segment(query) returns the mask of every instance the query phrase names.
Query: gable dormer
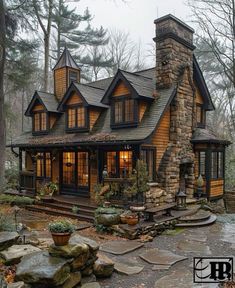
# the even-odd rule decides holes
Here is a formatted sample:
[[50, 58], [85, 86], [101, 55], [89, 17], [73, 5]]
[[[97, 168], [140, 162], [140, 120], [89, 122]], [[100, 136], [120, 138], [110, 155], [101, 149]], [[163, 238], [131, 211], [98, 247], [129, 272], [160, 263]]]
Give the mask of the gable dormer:
[[65, 93], [72, 82], [80, 82], [80, 69], [71, 55], [68, 49], [65, 46], [65, 48], [53, 70], [54, 70], [54, 93], [59, 101], [62, 99]]
[[101, 112], [103, 108], [109, 108], [100, 102], [104, 94], [104, 90], [89, 86], [89, 85], [75, 83], [71, 83], [70, 87], [65, 94], [58, 107], [58, 111], [66, 113], [66, 119], [65, 128], [67, 132], [87, 132], [92, 129], [94, 125], [98, 119]]
[[153, 79], [140, 75], [119, 70], [112, 81], [103, 98], [102, 103], [111, 105], [111, 127], [116, 128], [135, 127], [140, 123], [149, 104], [153, 101]]
[[36, 91], [32, 98], [28, 107], [25, 113], [25, 116], [32, 117], [32, 131], [33, 135], [46, 134], [48, 133], [51, 128], [53, 128], [54, 125], [58, 117], [59, 112], [58, 114], [57, 107], [58, 103], [54, 95], [49, 93], [45, 93], [40, 91]]

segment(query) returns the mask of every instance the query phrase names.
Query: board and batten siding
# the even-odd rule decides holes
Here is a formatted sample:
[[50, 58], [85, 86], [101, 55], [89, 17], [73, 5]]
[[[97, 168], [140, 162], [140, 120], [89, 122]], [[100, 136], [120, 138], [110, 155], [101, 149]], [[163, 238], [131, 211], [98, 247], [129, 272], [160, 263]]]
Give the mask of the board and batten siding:
[[64, 68], [56, 69], [54, 72], [54, 88], [55, 94], [58, 100], [61, 100], [65, 93], [67, 89], [67, 71], [66, 67], [62, 67]]
[[40, 111], [44, 111], [45, 110], [44, 106], [40, 104], [36, 104], [36, 106], [35, 104], [32, 110], [34, 112]]
[[115, 88], [112, 94], [112, 96], [116, 97], [121, 96], [129, 95], [130, 93], [130, 92], [127, 86], [122, 82], [120, 82]]
[[156, 171], [157, 171], [162, 158], [167, 148], [168, 144], [170, 140], [170, 109], [168, 109], [164, 114], [157, 129], [155, 131], [153, 135], [151, 144], [155, 146], [156, 148]]

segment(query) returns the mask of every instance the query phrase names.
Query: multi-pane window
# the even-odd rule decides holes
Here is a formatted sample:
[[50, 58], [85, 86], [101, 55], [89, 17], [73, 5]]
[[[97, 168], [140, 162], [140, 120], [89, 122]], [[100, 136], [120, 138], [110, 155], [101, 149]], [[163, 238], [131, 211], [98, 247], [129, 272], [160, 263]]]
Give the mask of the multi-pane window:
[[36, 160], [36, 168], [37, 174], [36, 172], [37, 177], [46, 178], [51, 178], [51, 154], [48, 152], [40, 152], [42, 153], [37, 153]]
[[133, 99], [129, 99], [121, 98], [123, 99], [114, 100], [114, 112], [113, 110], [114, 116], [113, 123], [111, 124], [123, 124], [134, 123], [137, 113], [135, 113], [135, 100]]
[[224, 156], [223, 152], [219, 152], [215, 151], [217, 152], [212, 152], [211, 159], [211, 176], [213, 179], [222, 178], [224, 177]]
[[69, 71], [69, 85], [73, 82], [77, 82], [78, 76], [78, 72], [74, 71]]
[[132, 151], [111, 151], [106, 153], [106, 159], [107, 169], [109, 177], [128, 177], [132, 173], [133, 163], [132, 157], [133, 159]]
[[86, 108], [82, 106], [80, 106], [76, 107], [68, 108], [67, 113], [67, 128], [70, 129], [75, 129], [86, 128]]
[[75, 156], [76, 156], [75, 152], [63, 152], [63, 184], [71, 185], [75, 185]]
[[34, 115], [34, 119], [33, 124], [34, 122], [33, 131], [36, 132], [42, 132], [47, 130], [47, 113], [45, 112], [36, 112]]
[[154, 166], [155, 160], [154, 162], [155, 156], [155, 150], [153, 149], [144, 149], [142, 150], [141, 151], [141, 160], [145, 162], [146, 163], [146, 167], [148, 171], [149, 181], [153, 181], [155, 177], [154, 172]]
[[198, 164], [199, 166], [199, 175], [204, 176], [205, 176], [205, 165], [206, 155], [205, 151], [200, 151], [199, 154]]
[[78, 185], [81, 186], [88, 186], [88, 178], [89, 180], [88, 173], [88, 152], [78, 152]]

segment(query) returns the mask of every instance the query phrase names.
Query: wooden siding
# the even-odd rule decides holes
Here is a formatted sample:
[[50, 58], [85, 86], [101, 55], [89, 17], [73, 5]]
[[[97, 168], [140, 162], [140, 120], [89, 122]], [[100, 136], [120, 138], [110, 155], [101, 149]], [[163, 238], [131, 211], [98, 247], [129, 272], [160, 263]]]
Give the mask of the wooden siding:
[[52, 129], [57, 119], [56, 115], [49, 115], [49, 119], [50, 129]]
[[147, 103], [143, 101], [140, 101], [139, 104], [139, 121], [140, 123], [143, 117], [147, 107]]
[[60, 100], [61, 100], [65, 93], [67, 89], [67, 80], [66, 82], [67, 69], [66, 67], [62, 67], [64, 68], [56, 69], [54, 72], [54, 85], [55, 85], [54, 89], [56, 97]]
[[213, 178], [210, 182], [210, 197], [217, 197], [223, 195], [224, 191], [224, 180], [222, 179], [217, 179], [213, 180]]
[[38, 104], [34, 105], [34, 106], [32, 110], [33, 112], [40, 111], [44, 111], [45, 110], [43, 105], [39, 104]]
[[92, 129], [96, 122], [100, 114], [100, 109], [90, 109], [89, 114], [90, 125], [90, 129]]
[[152, 145], [156, 146], [156, 171], [157, 171], [163, 155], [165, 152], [167, 148], [169, 142], [170, 136], [170, 109], [168, 109], [163, 116], [160, 122], [159, 126], [154, 133], [152, 140]]
[[68, 105], [70, 105], [79, 104], [83, 102], [81, 97], [76, 93], [74, 93], [76, 92], [72, 93], [66, 103]]
[[121, 82], [118, 84], [117, 85], [114, 90], [112, 96], [122, 96], [130, 94], [130, 91], [129, 90], [123, 82]]

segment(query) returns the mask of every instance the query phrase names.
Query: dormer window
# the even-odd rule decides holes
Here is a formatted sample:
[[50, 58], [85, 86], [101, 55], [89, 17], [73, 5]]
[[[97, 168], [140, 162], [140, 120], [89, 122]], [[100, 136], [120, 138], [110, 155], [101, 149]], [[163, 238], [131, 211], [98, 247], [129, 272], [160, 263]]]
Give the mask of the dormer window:
[[112, 116], [111, 125], [113, 128], [118, 127], [116, 128], [121, 127], [136, 126], [138, 122], [138, 108], [136, 100], [130, 98], [130, 97], [125, 96], [123, 97], [115, 97], [115, 99], [113, 99], [112, 106]]
[[78, 72], [76, 71], [69, 71], [69, 85], [73, 82], [77, 82], [78, 80]]
[[67, 110], [67, 130], [70, 131], [84, 131], [88, 130], [88, 117], [87, 108], [81, 105], [78, 105], [74, 106], [69, 106]]
[[46, 112], [42, 111], [43, 112], [35, 112], [33, 116], [33, 133], [37, 134], [46, 133], [48, 130], [48, 116]]
[[196, 108], [196, 112], [197, 126], [198, 127], [204, 128], [205, 127], [206, 119], [206, 113], [205, 109], [204, 109], [202, 104], [197, 104]]

